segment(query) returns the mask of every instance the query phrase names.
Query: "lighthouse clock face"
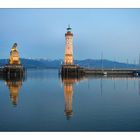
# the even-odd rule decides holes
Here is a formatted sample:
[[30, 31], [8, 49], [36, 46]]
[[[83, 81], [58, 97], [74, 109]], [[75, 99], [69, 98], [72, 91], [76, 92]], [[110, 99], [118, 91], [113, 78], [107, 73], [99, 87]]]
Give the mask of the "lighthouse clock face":
[[71, 40], [67, 39], [67, 49], [70, 50], [70, 41]]
[[70, 38], [66, 38], [68, 39], [65, 41], [67, 41], [67, 45], [71, 45], [72, 43]]
[[67, 40], [67, 44], [69, 44], [70, 40], [68, 38]]

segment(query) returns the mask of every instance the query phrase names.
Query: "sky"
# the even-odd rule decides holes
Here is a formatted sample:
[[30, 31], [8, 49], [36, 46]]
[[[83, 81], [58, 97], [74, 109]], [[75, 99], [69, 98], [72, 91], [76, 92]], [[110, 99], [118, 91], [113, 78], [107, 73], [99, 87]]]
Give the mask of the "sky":
[[64, 55], [65, 41], [65, 35], [66, 29], [69, 23], [71, 25], [73, 34], [74, 59], [100, 59], [103, 53], [103, 59], [115, 60], [122, 62], [127, 62], [127, 58], [130, 63], [138, 62], [140, 50], [140, 9], [0, 9], [0, 59], [9, 57], [10, 50], [12, 46], [15, 42], [18, 44], [18, 48], [21, 58], [34, 58], [57, 59], [63, 59]]

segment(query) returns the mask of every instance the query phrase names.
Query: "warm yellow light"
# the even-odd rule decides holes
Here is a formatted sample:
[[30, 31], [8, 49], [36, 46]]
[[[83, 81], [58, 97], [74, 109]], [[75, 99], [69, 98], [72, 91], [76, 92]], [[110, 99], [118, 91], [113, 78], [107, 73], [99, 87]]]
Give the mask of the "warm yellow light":
[[17, 48], [17, 44], [15, 42], [12, 48], [10, 53], [9, 64], [20, 64], [19, 54]]

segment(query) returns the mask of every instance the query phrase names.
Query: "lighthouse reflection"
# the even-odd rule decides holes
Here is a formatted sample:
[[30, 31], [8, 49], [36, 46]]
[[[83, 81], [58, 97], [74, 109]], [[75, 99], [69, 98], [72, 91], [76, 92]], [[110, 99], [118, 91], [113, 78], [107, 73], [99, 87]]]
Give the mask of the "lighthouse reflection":
[[68, 120], [69, 119], [70, 119], [73, 113], [72, 108], [73, 93], [73, 84], [76, 82], [75, 79], [63, 79], [64, 89], [64, 94], [65, 104], [65, 108], [64, 112]]
[[72, 107], [73, 101], [74, 88], [74, 84], [79, 82], [79, 81], [83, 79], [84, 78], [70, 77], [61, 77], [62, 83], [63, 83], [64, 91], [64, 98], [65, 106], [64, 113], [68, 121], [73, 115], [73, 111]]

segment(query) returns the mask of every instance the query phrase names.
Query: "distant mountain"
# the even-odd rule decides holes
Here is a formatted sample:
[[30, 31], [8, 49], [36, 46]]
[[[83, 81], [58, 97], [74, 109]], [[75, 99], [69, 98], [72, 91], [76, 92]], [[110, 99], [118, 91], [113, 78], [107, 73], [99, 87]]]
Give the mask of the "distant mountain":
[[[39, 69], [44, 68], [59, 68], [61, 64], [61, 61], [63, 60], [53, 60], [39, 59], [24, 59], [22, 58], [20, 59], [22, 64], [25, 68], [41, 68]], [[6, 59], [0, 59], [0, 66], [3, 66], [8, 63], [8, 60]]]
[[[87, 59], [83, 60], [75, 60], [74, 63], [79, 65], [83, 67], [94, 68], [133, 68], [140, 67], [139, 65], [130, 64], [122, 63], [114, 61], [107, 60], [103, 59], [105, 60], [102, 60]], [[25, 68], [37, 68], [41, 69], [48, 68], [60, 68], [62, 61], [61, 59], [55, 60], [38, 59], [21, 59], [21, 62]], [[8, 60], [6, 59], [0, 59], [0, 66], [3, 66], [8, 63]]]
[[79, 64], [80, 66], [92, 68], [136, 68], [140, 67], [139, 65], [129, 64], [119, 62], [115, 61], [108, 60], [104, 59], [102, 60], [96, 59], [98, 60], [92, 59], [87, 59], [83, 60], [75, 60], [75, 64]]

